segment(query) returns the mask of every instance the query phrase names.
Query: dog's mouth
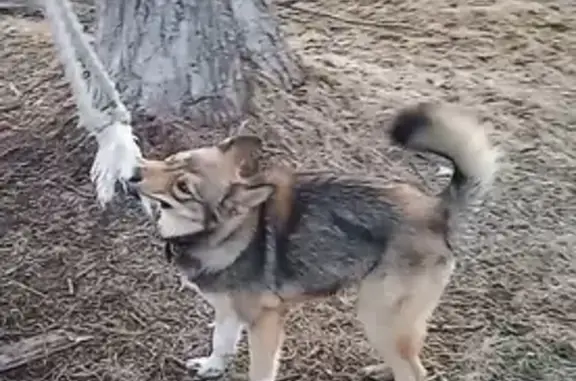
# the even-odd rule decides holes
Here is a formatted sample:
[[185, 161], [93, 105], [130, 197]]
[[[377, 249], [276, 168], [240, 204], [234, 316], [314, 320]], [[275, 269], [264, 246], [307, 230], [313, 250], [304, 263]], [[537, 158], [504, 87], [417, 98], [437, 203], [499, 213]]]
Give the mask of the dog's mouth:
[[213, 233], [208, 230], [203, 230], [195, 233], [183, 235], [164, 238], [165, 245], [164, 250], [167, 261], [171, 263], [174, 258], [179, 262], [193, 256], [188, 252], [205, 242], [208, 237]]
[[165, 257], [168, 262], [172, 262], [173, 259], [175, 255], [175, 249], [174, 247], [169, 241], [165, 241], [164, 251]]

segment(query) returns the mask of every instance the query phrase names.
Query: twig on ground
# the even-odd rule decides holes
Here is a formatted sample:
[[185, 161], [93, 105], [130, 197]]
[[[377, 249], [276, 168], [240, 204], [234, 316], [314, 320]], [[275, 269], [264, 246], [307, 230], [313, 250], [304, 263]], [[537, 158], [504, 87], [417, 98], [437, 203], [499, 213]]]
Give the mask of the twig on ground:
[[4, 105], [0, 105], [0, 113], [3, 113], [13, 111], [18, 109], [22, 107], [22, 106], [21, 102], [16, 101]]
[[384, 21], [377, 22], [367, 21], [354, 18], [337, 15], [327, 12], [308, 8], [300, 5], [296, 5], [294, 1], [288, 1], [277, 5], [318, 16], [329, 18], [338, 21], [349, 24], [374, 28], [399, 29], [403, 29], [405, 27], [395, 22], [382, 22]]
[[15, 285], [34, 294], [43, 298], [45, 298], [48, 296], [47, 295], [33, 288], [15, 280], [11, 280], [10, 283]]
[[475, 324], [465, 325], [458, 326], [454, 325], [430, 325], [429, 332], [473, 332], [481, 329], [486, 325], [479, 323]]
[[81, 343], [92, 339], [92, 336], [78, 336], [68, 332], [60, 331], [58, 332], [50, 332], [23, 339], [18, 342], [4, 345], [0, 347], [0, 373], [24, 365], [28, 363], [51, 355], [55, 353], [72, 347]]
[[21, 11], [37, 11], [38, 7], [36, 3], [32, 1], [26, 0], [0, 0], [0, 10]]

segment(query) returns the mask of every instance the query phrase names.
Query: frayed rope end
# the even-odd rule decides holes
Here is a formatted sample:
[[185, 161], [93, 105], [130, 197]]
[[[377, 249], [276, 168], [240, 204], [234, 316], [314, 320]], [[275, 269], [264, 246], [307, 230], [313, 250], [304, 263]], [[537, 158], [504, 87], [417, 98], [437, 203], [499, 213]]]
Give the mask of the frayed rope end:
[[97, 194], [97, 198], [102, 207], [113, 199], [115, 192], [115, 186], [117, 181], [123, 183], [132, 176], [133, 172], [142, 156], [140, 148], [137, 144], [130, 125], [119, 122], [117, 122], [102, 131], [96, 136], [99, 148], [91, 169], [91, 179], [95, 184]]

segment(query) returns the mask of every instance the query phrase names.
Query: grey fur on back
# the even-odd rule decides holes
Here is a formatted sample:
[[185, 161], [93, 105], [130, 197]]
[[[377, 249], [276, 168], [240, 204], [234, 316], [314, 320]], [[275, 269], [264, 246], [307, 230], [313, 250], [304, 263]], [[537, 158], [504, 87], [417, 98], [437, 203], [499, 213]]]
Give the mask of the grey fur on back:
[[246, 247], [230, 266], [216, 271], [206, 271], [201, 262], [184, 259], [196, 256], [194, 247], [183, 247], [176, 252], [177, 260], [188, 279], [205, 292], [219, 292], [236, 290], [271, 291], [281, 295], [322, 295], [332, 293], [363, 279], [382, 263], [383, 256], [397, 226], [402, 218], [391, 203], [385, 201], [382, 188], [367, 179], [350, 177], [345, 179], [325, 174], [301, 174], [294, 185], [291, 216], [282, 227], [278, 227], [268, 205], [261, 206], [258, 223]]

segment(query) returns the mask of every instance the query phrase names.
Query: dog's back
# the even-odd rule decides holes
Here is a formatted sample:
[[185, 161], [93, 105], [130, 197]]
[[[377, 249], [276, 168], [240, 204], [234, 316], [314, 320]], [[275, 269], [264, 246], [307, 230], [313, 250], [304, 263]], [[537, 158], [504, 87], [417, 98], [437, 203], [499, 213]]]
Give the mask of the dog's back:
[[376, 187], [365, 179], [340, 177], [329, 173], [297, 173], [292, 193], [290, 216], [277, 228], [274, 250], [277, 254], [277, 280], [280, 290], [285, 287], [298, 287], [300, 292], [309, 293], [324, 293], [338, 289], [351, 282], [360, 280], [380, 264], [387, 245], [392, 237], [399, 215], [392, 205], [383, 199], [383, 189]]
[[[358, 284], [371, 275], [409, 270], [415, 271], [437, 261], [439, 255], [445, 255], [444, 250], [424, 252], [415, 248], [408, 251], [406, 245], [413, 244], [413, 235], [419, 235], [421, 240], [433, 239], [444, 243], [447, 221], [440, 199], [426, 195], [415, 188], [405, 184], [390, 184], [386, 180], [360, 175], [348, 175], [325, 171], [295, 173], [276, 177], [276, 196], [263, 206], [257, 223], [250, 236], [239, 235], [250, 242], [229, 266], [217, 271], [200, 271], [191, 279], [203, 289], [217, 292], [243, 289], [258, 292], [271, 291], [286, 300], [325, 296], [349, 286]], [[182, 261], [181, 266], [190, 267]]]

